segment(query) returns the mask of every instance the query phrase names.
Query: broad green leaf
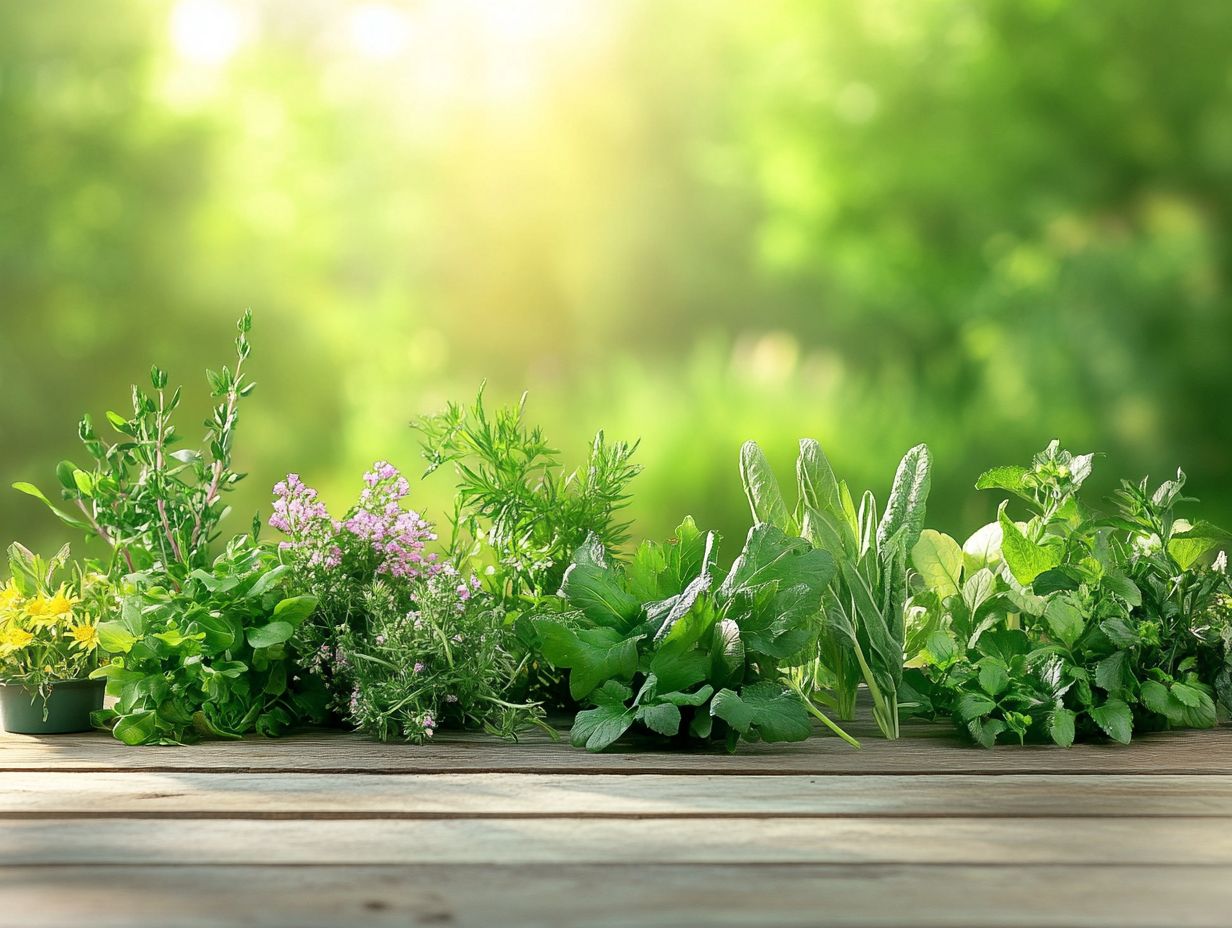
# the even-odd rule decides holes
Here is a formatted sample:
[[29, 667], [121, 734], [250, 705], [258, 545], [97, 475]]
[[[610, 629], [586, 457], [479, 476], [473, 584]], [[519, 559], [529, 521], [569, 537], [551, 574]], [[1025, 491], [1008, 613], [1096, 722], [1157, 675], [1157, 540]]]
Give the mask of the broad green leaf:
[[136, 637], [128, 631], [121, 622], [115, 620], [98, 623], [97, 628], [99, 639], [99, 646], [103, 651], [113, 654], [121, 654], [129, 652], [136, 641]]
[[748, 441], [742, 447], [740, 453], [740, 469], [742, 481], [755, 521], [759, 524], [769, 524], [785, 531], [789, 529], [791, 520], [778, 483], [764, 454], [756, 442]]
[[576, 700], [581, 700], [606, 681], [616, 680], [631, 680], [637, 669], [637, 638], [625, 638], [614, 630], [605, 628], [575, 629], [555, 618], [537, 617], [530, 620], [539, 639], [542, 655], [549, 663], [558, 668], [571, 670], [569, 682], [571, 696]]
[[593, 752], [602, 751], [621, 737], [633, 723], [637, 711], [625, 704], [633, 696], [630, 688], [614, 681], [610, 680], [592, 694], [592, 701], [596, 703], [595, 708], [579, 712], [576, 717], [570, 735], [571, 744]]
[[943, 598], [960, 594], [960, 584], [963, 565], [963, 553], [957, 542], [949, 536], [931, 529], [924, 529], [919, 540], [911, 550], [912, 565], [922, 578], [927, 587]]
[[156, 738], [157, 724], [156, 713], [150, 709], [123, 716], [114, 725], [112, 732], [116, 739], [127, 745], [133, 746], [148, 743]]
[[656, 733], [670, 737], [678, 734], [682, 719], [681, 712], [677, 705], [670, 702], [663, 702], [638, 707], [635, 714], [635, 720], [641, 723]]
[[569, 604], [580, 611], [594, 624], [624, 631], [631, 629], [637, 622], [641, 612], [641, 601], [623, 588], [620, 572], [609, 567], [575, 562], [566, 570], [561, 590]]
[[1061, 559], [1060, 547], [1040, 545], [1027, 538], [1006, 514], [1003, 503], [997, 516], [1003, 532], [1002, 551], [1005, 562], [1013, 575], [1023, 586], [1028, 586], [1042, 573], [1058, 565]]
[[293, 636], [295, 628], [288, 622], [284, 621], [272, 621], [265, 625], [246, 629], [246, 638], [249, 645], [255, 649], [268, 648], [287, 641]]
[[299, 626], [314, 613], [318, 604], [318, 599], [310, 594], [281, 600], [275, 607], [273, 611], [273, 618], [278, 621], [289, 625], [295, 628]]
[[1146, 708], [1155, 713], [1172, 719], [1173, 711], [1170, 701], [1168, 688], [1158, 681], [1148, 680], [1142, 683], [1140, 690], [1141, 701]]
[[1169, 541], [1168, 551], [1183, 571], [1187, 570], [1204, 555], [1232, 541], [1232, 537], [1224, 530], [1208, 522], [1200, 521], [1182, 534], [1174, 534]]
[[931, 462], [927, 445], [920, 444], [908, 451], [899, 464], [883, 516], [877, 529], [877, 540], [878, 550], [883, 550], [890, 540], [901, 531], [904, 549], [910, 551], [915, 545], [920, 536], [926, 512], [926, 506], [931, 484]]
[[1006, 664], [998, 658], [984, 658], [979, 663], [978, 679], [981, 687], [985, 693], [992, 697], [996, 697], [1005, 690], [1009, 683], [1009, 670]]
[[962, 588], [962, 595], [963, 601], [972, 617], [976, 616], [982, 606], [991, 598], [996, 587], [996, 579], [992, 571], [983, 566], [973, 574], [969, 576]]
[[767, 742], [806, 740], [811, 730], [810, 718], [799, 698], [781, 685], [768, 681], [764, 681], [743, 688], [739, 694], [730, 689], [723, 689], [716, 693], [711, 703], [711, 715], [725, 721], [734, 730], [746, 736], [755, 736]]
[[958, 645], [956, 640], [950, 632], [938, 629], [927, 636], [925, 643], [925, 649], [931, 658], [934, 665], [944, 669], [958, 656]]
[[967, 575], [986, 567], [994, 567], [1001, 561], [1002, 531], [999, 522], [993, 522], [984, 526], [967, 538], [962, 547], [964, 560], [964, 567]]
[[1081, 609], [1069, 595], [1059, 595], [1052, 598], [1045, 609], [1044, 617], [1053, 636], [1068, 647], [1072, 647], [1081, 635], [1085, 626], [1085, 618]]
[[771, 525], [757, 525], [750, 530], [745, 545], [719, 590], [720, 598], [730, 598], [739, 588], [752, 588], [775, 580], [779, 581], [781, 588], [804, 585], [820, 594], [835, 573], [834, 559], [829, 552], [813, 546], [802, 538], [788, 536], [781, 530]]
[[706, 679], [710, 663], [710, 655], [696, 649], [680, 652], [674, 649], [661, 649], [655, 654], [650, 663], [650, 671], [658, 681], [659, 692], [671, 692], [684, 690]]
[[1102, 588], [1124, 599], [1131, 608], [1136, 608], [1142, 605], [1141, 592], [1131, 579], [1123, 574], [1111, 572], [1105, 574], [1101, 581]]
[[1095, 666], [1094, 681], [1097, 686], [1114, 696], [1123, 694], [1129, 680], [1129, 654], [1125, 651], [1117, 651], [1103, 659]]
[[1070, 747], [1073, 743], [1075, 735], [1075, 713], [1070, 709], [1063, 707], [1059, 707], [1054, 710], [1049, 718], [1049, 734], [1055, 744], [1064, 747]]
[[1131, 742], [1133, 725], [1132, 713], [1128, 705], [1120, 699], [1111, 698], [1104, 705], [1092, 708], [1090, 712], [1091, 717], [1102, 730], [1112, 739], [1123, 744], [1127, 744]]

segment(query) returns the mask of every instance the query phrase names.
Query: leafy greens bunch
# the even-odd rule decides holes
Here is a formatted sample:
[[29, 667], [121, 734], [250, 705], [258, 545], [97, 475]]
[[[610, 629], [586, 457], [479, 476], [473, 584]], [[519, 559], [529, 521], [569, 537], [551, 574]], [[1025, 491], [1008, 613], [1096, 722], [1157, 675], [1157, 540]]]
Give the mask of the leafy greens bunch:
[[866, 490], [857, 509], [846, 482], [838, 480], [818, 441], [803, 439], [796, 466], [798, 497], [794, 509], [788, 510], [779, 485], [760, 447], [749, 441], [740, 451], [741, 478], [757, 525], [769, 525], [827, 552], [836, 567], [823, 585], [824, 623], [815, 651], [792, 672], [795, 687], [833, 709], [844, 721], [853, 718], [858, 685], [863, 680], [872, 698], [874, 718], [886, 739], [898, 738], [910, 554], [922, 530], [932, 470], [927, 446], [918, 444], [903, 457], [896, 472], [885, 511], [879, 516], [875, 496]]
[[324, 719], [324, 690], [299, 677], [287, 644], [316, 606], [314, 597], [286, 595], [286, 569], [277, 565], [272, 552], [239, 535], [209, 569], [195, 568], [178, 587], [169, 585], [162, 573], [137, 572], [122, 580], [120, 617], [97, 625], [101, 648], [115, 656], [91, 675], [107, 679], [107, 693], [118, 698], [114, 706], [95, 714], [97, 724], [111, 726], [115, 737], [126, 744], [183, 743], [204, 737], [238, 738], [254, 732], [273, 737], [306, 720], [318, 722]]
[[912, 599], [909, 676], [927, 713], [950, 716], [977, 742], [989, 748], [1000, 740], [1050, 740], [1061, 745], [1104, 736], [1128, 744], [1134, 732], [1172, 727], [1211, 727], [1218, 719], [1215, 688], [1221, 678], [1223, 712], [1227, 714], [1232, 688], [1226, 685], [1230, 614], [1226, 573], [1206, 557], [1229, 536], [1203, 521], [1193, 524], [1176, 516], [1185, 480], [1183, 472], [1152, 491], [1146, 482], [1124, 482], [1114, 497], [1115, 513], [1105, 517], [1088, 508], [1079, 493], [1092, 470], [1094, 455], [1068, 453], [1055, 440], [1027, 466], [998, 467], [979, 477], [977, 488], [1006, 491], [1032, 513], [1026, 522], [1014, 521], [1003, 501], [996, 521], [976, 532], [963, 546], [941, 532], [925, 532], [911, 554], [924, 586]]
[[561, 595], [569, 611], [537, 615], [530, 619], [546, 661], [569, 670], [569, 690], [574, 699], [593, 706], [577, 714], [570, 737], [575, 746], [602, 751], [635, 725], [661, 736], [723, 742], [732, 751], [740, 741], [798, 741], [810, 735], [808, 705], [792, 688], [782, 669], [796, 663], [815, 641], [821, 593], [835, 569], [831, 556], [767, 523], [752, 528], [741, 554], [724, 577], [715, 565], [716, 534], [699, 532], [692, 519], [685, 519], [671, 544], [643, 543], [625, 566], [610, 561], [598, 537], [581, 547], [564, 577]]

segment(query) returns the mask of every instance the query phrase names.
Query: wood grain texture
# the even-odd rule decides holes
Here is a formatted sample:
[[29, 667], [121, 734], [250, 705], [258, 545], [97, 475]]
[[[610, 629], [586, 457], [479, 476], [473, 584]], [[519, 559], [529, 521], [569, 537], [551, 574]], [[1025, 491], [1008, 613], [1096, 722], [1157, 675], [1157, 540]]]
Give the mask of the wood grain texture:
[[445, 733], [427, 745], [383, 744], [352, 734], [317, 732], [275, 740], [252, 738], [237, 742], [211, 742], [183, 747], [126, 747], [102, 733], [47, 737], [0, 735], [0, 771], [38, 770], [89, 771], [125, 770], [225, 772], [436, 773], [468, 772], [557, 774], [688, 775], [881, 775], [935, 773], [972, 774], [1041, 774], [1224, 775], [1232, 773], [1232, 730], [1181, 731], [1142, 736], [1131, 745], [1092, 744], [1063, 749], [1050, 746], [1002, 747], [990, 751], [964, 744], [947, 726], [905, 725], [903, 739], [893, 743], [868, 735], [858, 752], [831, 735], [793, 744], [742, 746], [740, 752], [645, 750], [646, 744], [624, 744], [611, 753], [588, 754], [534, 732], [517, 744], [507, 744], [481, 735]]
[[1225, 819], [1092, 818], [1088, 819], [824, 818], [674, 819], [443, 819], [403, 820], [97, 819], [6, 820], [0, 850], [0, 866], [101, 863], [133, 866], [225, 864], [475, 864], [508, 865], [528, 863], [722, 864], [738, 861], [748, 864], [883, 864], [920, 863], [1029, 865], [1034, 864], [1115, 865], [1232, 865], [1232, 830]]
[[79, 773], [38, 771], [0, 774], [0, 819], [56, 817], [346, 818], [615, 817], [1045, 817], [1232, 817], [1232, 776], [1037, 776], [1013, 774], [991, 777], [965, 775], [875, 776], [662, 776], [481, 774], [393, 775], [174, 773], [127, 772]]
[[730, 866], [631, 865], [306, 867], [158, 867], [145, 870], [64, 867], [0, 869], [0, 925], [4, 928], [134, 928], [214, 928], [225, 924], [252, 928], [406, 928], [410, 926], [533, 928], [614, 928], [633, 925], [661, 928], [758, 926], [762, 928], [1024, 928], [1225, 928], [1232, 905], [1232, 868], [1206, 868], [1072, 867], [909, 866]]

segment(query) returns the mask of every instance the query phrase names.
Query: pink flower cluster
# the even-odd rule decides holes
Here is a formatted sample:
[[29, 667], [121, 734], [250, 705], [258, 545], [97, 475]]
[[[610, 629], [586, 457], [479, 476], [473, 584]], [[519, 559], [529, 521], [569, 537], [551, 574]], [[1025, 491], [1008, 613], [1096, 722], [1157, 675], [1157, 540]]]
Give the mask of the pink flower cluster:
[[360, 554], [356, 566], [370, 567], [375, 574], [404, 579], [435, 575], [440, 569], [435, 554], [424, 552], [425, 545], [437, 538], [432, 525], [416, 512], [403, 509], [402, 502], [410, 493], [410, 484], [390, 463], [381, 461], [363, 476], [365, 485], [358, 503], [343, 520], [333, 520], [314, 489], [303, 484], [298, 475], [292, 474], [273, 488], [276, 496], [269, 525], [289, 536], [280, 547], [301, 556], [310, 567], [337, 568], [342, 564], [346, 552], [355, 550], [357, 542]]

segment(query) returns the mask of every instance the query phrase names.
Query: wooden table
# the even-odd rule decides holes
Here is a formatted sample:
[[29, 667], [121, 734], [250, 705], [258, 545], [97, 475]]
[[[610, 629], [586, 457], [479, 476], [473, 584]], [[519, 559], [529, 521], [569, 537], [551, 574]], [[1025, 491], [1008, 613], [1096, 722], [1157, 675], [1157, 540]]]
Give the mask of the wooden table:
[[379, 744], [354, 735], [329, 733], [178, 748], [127, 748], [102, 735], [31, 737], [0, 735], [0, 925], [177, 928], [181, 926], [682, 926], [910, 925], [959, 926], [1226, 926], [1232, 923], [1232, 729], [1161, 734], [1132, 745], [981, 749], [964, 746], [945, 726], [906, 725], [904, 740], [890, 745], [862, 724], [859, 753], [830, 736], [792, 745], [750, 747], [735, 755], [634, 750], [591, 756], [537, 734], [510, 745], [478, 735], [446, 734], [424, 747]]

